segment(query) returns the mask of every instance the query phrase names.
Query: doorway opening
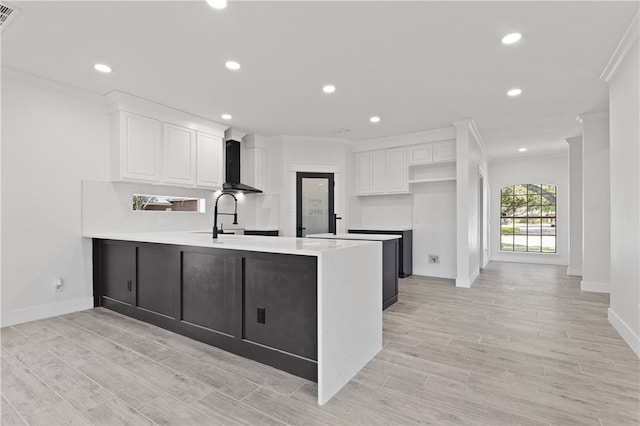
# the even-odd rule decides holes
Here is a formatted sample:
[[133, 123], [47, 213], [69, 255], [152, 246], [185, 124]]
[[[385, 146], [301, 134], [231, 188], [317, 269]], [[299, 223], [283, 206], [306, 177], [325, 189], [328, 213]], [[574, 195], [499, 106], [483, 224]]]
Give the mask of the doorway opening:
[[334, 192], [335, 182], [333, 173], [301, 172], [296, 172], [296, 237], [303, 237], [310, 234], [333, 233], [335, 224], [333, 220], [334, 216]]

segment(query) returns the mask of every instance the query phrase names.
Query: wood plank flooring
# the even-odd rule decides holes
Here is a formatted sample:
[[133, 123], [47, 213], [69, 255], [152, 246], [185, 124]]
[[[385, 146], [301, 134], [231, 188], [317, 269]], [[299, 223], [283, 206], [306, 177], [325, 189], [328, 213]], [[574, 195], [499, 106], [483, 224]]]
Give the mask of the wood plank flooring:
[[580, 292], [578, 279], [567, 277], [562, 266], [491, 263], [471, 289], [457, 289], [451, 280], [413, 276], [400, 281], [400, 301], [384, 312], [384, 349], [325, 406], [316, 405], [316, 384], [103, 309], [95, 309], [1, 329], [1, 425], [111, 424], [206, 425], [264, 424], [271, 425], [409, 425], [418, 424], [521, 425], [640, 425], [640, 361], [607, 321], [608, 295]]

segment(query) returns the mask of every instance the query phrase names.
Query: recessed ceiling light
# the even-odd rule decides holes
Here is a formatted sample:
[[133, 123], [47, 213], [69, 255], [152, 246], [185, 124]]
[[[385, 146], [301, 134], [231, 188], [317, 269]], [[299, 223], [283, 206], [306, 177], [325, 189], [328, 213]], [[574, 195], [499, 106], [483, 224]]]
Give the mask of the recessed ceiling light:
[[521, 152], [526, 152], [527, 150], [527, 148], [525, 147], [521, 148], [519, 148], [518, 151]]
[[217, 9], [223, 9], [227, 7], [227, 0], [206, 0], [210, 7]]
[[327, 84], [329, 85], [325, 85], [322, 89], [324, 93], [334, 93], [336, 89], [337, 88], [333, 85]]
[[369, 117], [371, 118], [369, 119], [371, 123], [377, 123], [381, 121], [380, 117], [376, 116], [371, 116], [373, 117]]
[[231, 120], [232, 118], [233, 117], [229, 114], [225, 114], [227, 113], [221, 115], [221, 118], [225, 120]]
[[238, 62], [234, 61], [227, 61], [225, 64], [226, 67], [231, 70], [238, 70], [242, 67], [241, 66]]
[[507, 93], [508, 96], [513, 97], [520, 95], [522, 92], [522, 90], [518, 88], [516, 88], [509, 90]]
[[505, 44], [513, 44], [517, 42], [521, 39], [522, 35], [519, 33], [512, 33], [505, 35], [502, 39], [502, 43]]
[[109, 73], [113, 70], [107, 65], [98, 63], [94, 65], [94, 69], [100, 72], [105, 73]]

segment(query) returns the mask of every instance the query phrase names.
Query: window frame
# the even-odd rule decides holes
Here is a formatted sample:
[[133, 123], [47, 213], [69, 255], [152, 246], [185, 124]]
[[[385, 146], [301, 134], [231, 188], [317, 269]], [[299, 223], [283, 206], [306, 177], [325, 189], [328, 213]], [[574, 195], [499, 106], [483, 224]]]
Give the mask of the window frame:
[[[499, 251], [506, 253], [519, 253], [551, 255], [558, 255], [558, 233], [557, 226], [558, 186], [553, 184], [524, 183], [505, 186], [500, 189], [500, 214]], [[553, 246], [549, 242], [550, 237], [553, 241]], [[525, 233], [522, 232], [522, 228], [526, 228]], [[524, 245], [521, 238], [524, 237]], [[515, 241], [519, 237], [520, 241]]]

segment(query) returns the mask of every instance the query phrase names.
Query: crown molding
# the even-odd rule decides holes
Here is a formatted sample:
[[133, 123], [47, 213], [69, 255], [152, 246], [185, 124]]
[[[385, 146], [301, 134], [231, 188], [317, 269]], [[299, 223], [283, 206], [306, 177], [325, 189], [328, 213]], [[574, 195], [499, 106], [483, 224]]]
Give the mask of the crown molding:
[[575, 136], [577, 137], [565, 138], [565, 140], [568, 144], [577, 143], [582, 144], [582, 140], [583, 140], [582, 136]]
[[477, 128], [474, 120], [472, 119], [471, 118], [469, 126], [470, 130], [477, 142], [486, 160], [488, 157], [486, 147], [484, 141]]
[[19, 82], [25, 83], [35, 87], [38, 87], [57, 90], [69, 93], [103, 103], [104, 99], [101, 94], [97, 93], [73, 86], [54, 80], [4, 66], [0, 67], [0, 74], [3, 80], [6, 78]]
[[600, 77], [603, 81], [610, 82], [612, 78], [613, 78], [619, 67], [625, 59], [634, 44], [638, 40], [640, 33], [640, 24], [639, 19], [640, 12], [637, 12], [628, 27]]
[[577, 116], [579, 122], [582, 123], [589, 121], [601, 120], [610, 118], [609, 117], [609, 112], [595, 112], [591, 113], [584, 113]]
[[406, 146], [448, 140], [455, 139], [456, 135], [456, 130], [452, 127], [444, 127], [420, 132], [393, 136], [356, 141], [352, 142], [352, 148], [353, 152], [357, 152]]
[[174, 124], [197, 131], [202, 131], [223, 138], [229, 126], [180, 110], [123, 92], [115, 90], [103, 95], [107, 104], [109, 115], [120, 111], [124, 111], [137, 114], [165, 122]]

